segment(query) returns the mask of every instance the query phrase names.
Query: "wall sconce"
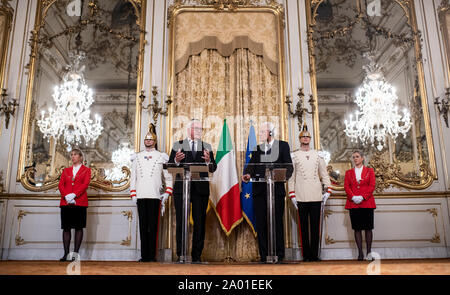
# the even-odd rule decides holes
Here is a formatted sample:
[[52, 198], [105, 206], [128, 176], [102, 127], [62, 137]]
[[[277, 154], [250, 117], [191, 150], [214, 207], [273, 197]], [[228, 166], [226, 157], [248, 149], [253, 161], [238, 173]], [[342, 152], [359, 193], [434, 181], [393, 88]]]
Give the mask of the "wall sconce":
[[449, 128], [448, 117], [449, 108], [450, 100], [450, 88], [446, 88], [445, 98], [440, 101], [439, 102], [439, 97], [435, 98], [435, 103], [433, 104], [437, 105], [437, 107], [440, 115], [441, 114], [442, 115], [446, 124], [446, 127]]
[[303, 88], [299, 88], [299, 91], [297, 95], [299, 97], [299, 101], [297, 102], [295, 112], [291, 110], [291, 106], [292, 102], [290, 99], [290, 95], [286, 95], [286, 100], [285, 102], [288, 106], [288, 111], [291, 116], [295, 118], [295, 116], [298, 120], [299, 132], [300, 130], [301, 132], [303, 119], [306, 113], [311, 115], [314, 114], [315, 110], [314, 100], [313, 95], [310, 95], [310, 98], [308, 102], [309, 103], [311, 107], [311, 111], [308, 111], [308, 109], [304, 107], [304, 98], [305, 96], [303, 92]]
[[142, 106], [143, 101], [144, 103], [145, 97], [144, 92], [142, 89], [141, 94], [139, 97], [141, 101], [141, 105], [143, 109], [148, 109], [153, 115], [153, 119], [155, 126], [157, 123], [157, 119], [159, 114], [165, 116], [167, 116], [170, 104], [172, 103], [171, 95], [167, 95], [167, 100], [165, 101], [166, 105], [165, 109], [159, 106], [159, 102], [157, 99], [158, 91], [157, 86], [152, 86], [152, 89], [153, 103], [148, 104], [146, 107]]
[[6, 91], [8, 91], [6, 89], [2, 89], [1, 95], [1, 99], [0, 114], [5, 116], [5, 125], [7, 130], [9, 126], [10, 116], [14, 116], [16, 108], [19, 104], [16, 101], [16, 99], [12, 99], [12, 101], [6, 102], [8, 95]]

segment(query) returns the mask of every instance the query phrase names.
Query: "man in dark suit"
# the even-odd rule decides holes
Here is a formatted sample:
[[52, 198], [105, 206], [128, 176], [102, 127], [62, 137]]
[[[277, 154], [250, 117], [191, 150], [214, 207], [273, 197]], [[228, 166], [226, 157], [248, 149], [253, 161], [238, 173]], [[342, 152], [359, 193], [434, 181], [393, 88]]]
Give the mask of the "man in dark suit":
[[[265, 177], [265, 166], [255, 166], [250, 164], [275, 164], [273, 168], [286, 168], [286, 179], [290, 178], [293, 172], [292, 162], [291, 158], [289, 145], [287, 142], [273, 139], [275, 138], [274, 124], [267, 122], [260, 125], [259, 136], [264, 142], [257, 146], [257, 150], [252, 152], [250, 163], [246, 168], [242, 177], [243, 182], [247, 182], [252, 178], [260, 179]], [[267, 211], [267, 182], [254, 182], [253, 188], [254, 211], [259, 250], [261, 262], [266, 262], [266, 257], [268, 254], [268, 240]], [[275, 182], [275, 202], [276, 254], [280, 263], [284, 258], [285, 252], [284, 238], [283, 219], [285, 203], [284, 202], [286, 196], [285, 183], [279, 182]]]
[[[188, 138], [175, 143], [172, 149], [169, 159], [169, 163], [202, 163], [209, 166], [209, 172], [213, 173], [217, 167], [212, 150], [211, 145], [201, 140], [203, 130], [201, 121], [196, 120], [192, 120], [187, 127]], [[209, 199], [209, 181], [191, 181], [190, 200], [192, 204], [192, 217], [194, 222], [192, 248], [192, 262], [201, 262], [201, 256], [204, 245], [206, 213]], [[179, 259], [181, 255], [182, 232], [183, 186], [180, 176], [177, 176], [174, 187], [174, 199], [176, 214], [176, 240], [177, 246], [176, 250]], [[208, 172], [200, 173], [200, 177], [208, 177]]]

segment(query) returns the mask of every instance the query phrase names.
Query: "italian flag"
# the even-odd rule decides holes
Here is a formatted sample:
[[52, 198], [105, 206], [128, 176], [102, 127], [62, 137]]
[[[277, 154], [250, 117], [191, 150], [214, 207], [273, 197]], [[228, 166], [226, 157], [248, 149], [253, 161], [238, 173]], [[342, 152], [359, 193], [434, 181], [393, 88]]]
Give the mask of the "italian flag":
[[217, 216], [221, 225], [227, 236], [231, 233], [232, 229], [238, 225], [243, 220], [240, 201], [240, 192], [236, 166], [235, 157], [235, 153], [226, 120], [224, 120], [224, 123], [220, 142], [217, 150], [216, 157], [217, 168], [212, 177], [211, 184], [211, 200]]

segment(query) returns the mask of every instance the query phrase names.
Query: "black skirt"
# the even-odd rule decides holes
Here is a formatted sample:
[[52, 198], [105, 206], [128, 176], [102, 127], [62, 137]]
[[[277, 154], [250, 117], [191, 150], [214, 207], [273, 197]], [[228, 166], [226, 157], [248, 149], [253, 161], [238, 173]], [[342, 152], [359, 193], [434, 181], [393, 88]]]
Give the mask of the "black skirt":
[[374, 228], [374, 209], [372, 208], [358, 208], [356, 209], [351, 209], [349, 210], [352, 227], [353, 230], [373, 230]]
[[87, 213], [87, 207], [75, 206], [61, 206], [61, 229], [68, 230], [69, 230], [73, 228], [78, 229], [82, 229], [86, 227]]

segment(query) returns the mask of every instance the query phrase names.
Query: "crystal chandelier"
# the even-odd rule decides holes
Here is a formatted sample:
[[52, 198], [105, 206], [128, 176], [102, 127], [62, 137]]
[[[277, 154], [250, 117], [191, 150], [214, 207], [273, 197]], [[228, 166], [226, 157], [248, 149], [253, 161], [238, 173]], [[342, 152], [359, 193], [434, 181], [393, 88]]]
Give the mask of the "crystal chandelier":
[[101, 122], [101, 117], [97, 114], [91, 119], [90, 107], [94, 101], [92, 91], [85, 83], [83, 72], [85, 67], [80, 67], [80, 63], [85, 57], [85, 53], [78, 51], [76, 52], [69, 52], [69, 56], [71, 63], [67, 67], [67, 71], [63, 77], [63, 81], [61, 85], [55, 87], [53, 95], [53, 99], [56, 105], [56, 109], [49, 108], [49, 114], [46, 116], [45, 110], [41, 112], [41, 119], [36, 122], [40, 130], [44, 134], [44, 138], [49, 137], [56, 139], [62, 136], [65, 144], [69, 146], [81, 144], [82, 137], [86, 144], [93, 142], [98, 138], [103, 129]]
[[131, 168], [131, 155], [135, 152], [130, 147], [130, 143], [122, 143], [119, 148], [112, 153], [112, 157], [111, 159], [114, 165], [112, 169], [105, 171], [106, 179], [113, 181], [118, 181], [124, 179], [125, 175], [122, 171], [122, 167]]
[[369, 143], [373, 146], [376, 146], [380, 152], [385, 145], [387, 136], [392, 138], [394, 142], [400, 133], [405, 137], [412, 125], [409, 112], [405, 108], [403, 111], [403, 116], [400, 116], [396, 102], [398, 98], [394, 87], [390, 84], [386, 82], [379, 67], [374, 61], [374, 56], [368, 56], [369, 62], [368, 66], [363, 67], [367, 73], [362, 85], [357, 91], [355, 101], [359, 109], [355, 113], [355, 118], [351, 114], [348, 121], [344, 121], [346, 127], [344, 131], [348, 137], [350, 137], [352, 142], [360, 140], [363, 145]]

